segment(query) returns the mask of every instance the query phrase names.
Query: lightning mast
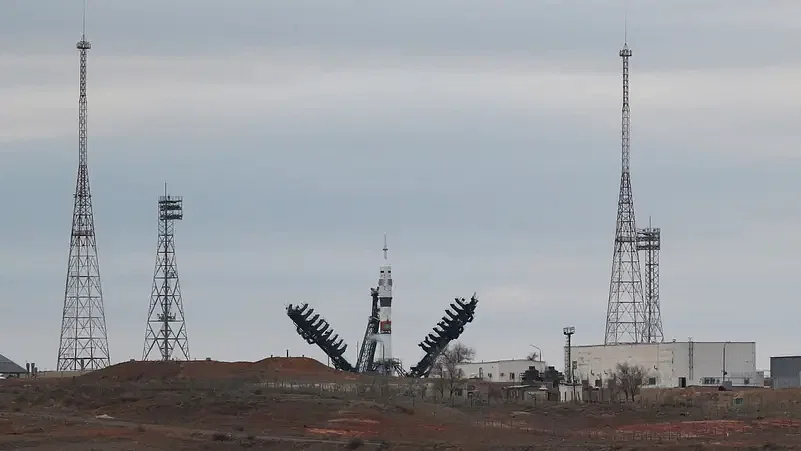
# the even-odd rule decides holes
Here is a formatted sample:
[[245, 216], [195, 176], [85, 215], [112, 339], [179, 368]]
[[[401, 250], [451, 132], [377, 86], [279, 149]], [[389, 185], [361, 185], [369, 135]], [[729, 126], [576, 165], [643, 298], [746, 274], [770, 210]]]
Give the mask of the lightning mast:
[[79, 125], [78, 129], [79, 145], [79, 155], [68, 263], [57, 365], [58, 371], [96, 370], [108, 366], [110, 361], [103, 298], [100, 279], [87, 160], [87, 51], [92, 47], [85, 35], [86, 11], [84, 6], [82, 37], [76, 46], [79, 51]]
[[646, 319], [646, 308], [643, 297], [643, 289], [638, 247], [638, 236], [635, 220], [634, 201], [632, 191], [630, 169], [630, 117], [629, 94], [629, 62], [632, 52], [624, 38], [624, 45], [618, 54], [622, 59], [623, 91], [621, 140], [622, 164], [614, 249], [608, 303], [605, 337], [605, 344], [638, 343], [643, 341], [647, 332]]
[[158, 199], [159, 231], [157, 257], [155, 266], [154, 277], [144, 343], [143, 360], [147, 360], [154, 349], [158, 348], [160, 360], [190, 360], [187, 333], [176, 261], [174, 235], [175, 221], [183, 219], [182, 196], [169, 196], [165, 185], [165, 194]]

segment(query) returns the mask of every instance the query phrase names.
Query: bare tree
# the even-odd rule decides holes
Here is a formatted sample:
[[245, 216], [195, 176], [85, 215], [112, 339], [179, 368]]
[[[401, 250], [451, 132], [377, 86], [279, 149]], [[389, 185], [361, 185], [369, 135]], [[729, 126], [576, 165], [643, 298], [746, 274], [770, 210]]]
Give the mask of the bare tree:
[[539, 357], [539, 353], [535, 351], [533, 352], [531, 352], [526, 358], [527, 360], [532, 361], [538, 361]]
[[464, 372], [459, 367], [460, 364], [472, 361], [475, 357], [475, 349], [458, 342], [454, 342], [445, 348], [435, 362], [432, 373], [439, 376], [439, 381], [435, 381], [435, 388], [439, 390], [441, 395], [444, 397], [444, 392], [447, 387], [449, 395], [452, 399], [455, 390], [465, 382]]
[[621, 392], [619, 380], [617, 374], [611, 374], [606, 380], [606, 387], [609, 399], [610, 400], [618, 400]]
[[434, 398], [436, 399], [436, 394], [439, 393], [440, 398], [444, 398], [444, 391], [447, 384], [446, 378], [447, 374], [444, 363], [442, 358], [437, 358], [434, 362], [430, 373], [433, 383]]
[[627, 400], [634, 400], [635, 396], [639, 393], [646, 380], [647, 373], [644, 367], [637, 365], [633, 365], [626, 362], [622, 363], [618, 363], [616, 367], [616, 371], [613, 376], [619, 390], [624, 394]]

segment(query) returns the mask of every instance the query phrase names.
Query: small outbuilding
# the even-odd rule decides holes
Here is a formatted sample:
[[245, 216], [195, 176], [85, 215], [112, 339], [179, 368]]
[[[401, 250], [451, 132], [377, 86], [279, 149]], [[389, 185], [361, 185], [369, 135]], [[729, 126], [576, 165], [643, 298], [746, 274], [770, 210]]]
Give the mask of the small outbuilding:
[[770, 358], [770, 374], [773, 389], [792, 388], [796, 388], [801, 387], [801, 356], [774, 356]]

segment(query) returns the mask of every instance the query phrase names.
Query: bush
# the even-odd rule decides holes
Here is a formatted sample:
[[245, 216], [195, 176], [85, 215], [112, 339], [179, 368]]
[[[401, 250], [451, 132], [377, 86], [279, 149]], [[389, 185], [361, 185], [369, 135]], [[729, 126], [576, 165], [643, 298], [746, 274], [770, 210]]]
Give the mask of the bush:
[[221, 432], [217, 432], [212, 435], [212, 439], [215, 441], [227, 441], [231, 439], [231, 437], [227, 434]]
[[347, 449], [357, 449], [363, 446], [364, 445], [364, 441], [359, 437], [354, 437], [349, 441], [347, 445]]

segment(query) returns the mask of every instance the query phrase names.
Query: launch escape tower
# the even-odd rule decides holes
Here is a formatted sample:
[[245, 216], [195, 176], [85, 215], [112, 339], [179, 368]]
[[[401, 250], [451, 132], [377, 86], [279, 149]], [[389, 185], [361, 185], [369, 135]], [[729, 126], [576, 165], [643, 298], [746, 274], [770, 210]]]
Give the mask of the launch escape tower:
[[190, 360], [188, 341], [176, 260], [174, 237], [175, 221], [183, 219], [183, 208], [182, 197], [168, 195], [165, 183], [165, 194], [158, 199], [158, 212], [159, 228], [157, 255], [143, 351], [143, 360], [147, 360], [156, 348], [160, 360]]
[[87, 159], [87, 51], [92, 47], [85, 34], [85, 11], [84, 9], [83, 31], [81, 39], [76, 46], [79, 51], [80, 66], [79, 75], [79, 156], [67, 272], [57, 366], [58, 371], [95, 370], [109, 366], [110, 362], [104, 306], [99, 271]]

